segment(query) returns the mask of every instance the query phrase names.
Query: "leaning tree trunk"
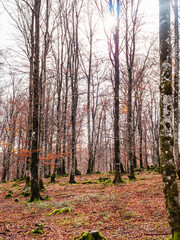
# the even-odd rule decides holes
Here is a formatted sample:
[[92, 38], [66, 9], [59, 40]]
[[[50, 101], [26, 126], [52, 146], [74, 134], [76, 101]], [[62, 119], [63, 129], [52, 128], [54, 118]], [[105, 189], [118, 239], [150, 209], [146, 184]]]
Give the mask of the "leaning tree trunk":
[[159, 0], [160, 12], [160, 73], [160, 129], [160, 155], [161, 169], [163, 181], [163, 189], [165, 198], [167, 214], [169, 222], [172, 232], [172, 239], [180, 239], [180, 206], [178, 192], [178, 188], [176, 176], [176, 171], [174, 162], [173, 149], [173, 121], [172, 117], [173, 113], [173, 105], [172, 98], [173, 100], [172, 89], [172, 73], [171, 50], [170, 25], [170, 0]]
[[39, 163], [38, 152], [38, 142], [39, 130], [38, 125], [39, 99], [39, 55], [40, 25], [40, 21], [39, 23], [40, 18], [40, 14], [41, 0], [35, 0], [34, 6], [35, 20], [35, 46], [34, 59], [33, 80], [33, 116], [32, 123], [33, 127], [32, 138], [32, 152], [31, 173], [31, 195], [30, 202], [40, 200], [40, 192], [38, 174], [38, 167]]

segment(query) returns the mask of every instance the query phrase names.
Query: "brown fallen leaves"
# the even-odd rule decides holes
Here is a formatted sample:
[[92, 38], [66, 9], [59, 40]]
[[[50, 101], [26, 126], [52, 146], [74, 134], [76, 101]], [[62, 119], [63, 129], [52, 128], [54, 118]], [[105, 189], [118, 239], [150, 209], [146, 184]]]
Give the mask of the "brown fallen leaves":
[[[162, 182], [160, 174], [145, 172], [138, 175], [136, 181], [129, 181], [126, 175], [122, 176], [126, 183], [116, 186], [110, 183], [99, 183], [95, 182], [90, 184], [81, 184], [88, 180], [97, 181], [99, 177], [109, 177], [113, 179], [113, 175], [103, 174], [95, 174], [91, 176], [87, 175], [76, 177], [77, 184], [72, 185], [68, 184], [69, 177], [62, 177], [54, 184], [49, 183], [51, 179], [45, 179], [45, 185], [46, 189], [42, 194], [43, 196], [48, 195], [51, 199], [33, 203], [24, 202], [29, 199], [22, 196], [22, 192], [25, 182], [21, 182], [17, 183], [13, 182], [3, 183], [0, 184], [0, 239], [28, 239], [65, 240], [72, 239], [84, 231], [99, 230], [103, 236], [106, 236], [108, 240], [147, 239], [167, 239], [170, 235], [170, 230], [168, 224], [165, 210], [164, 197], [162, 191]], [[50, 216], [47, 215], [54, 210], [63, 208], [68, 207], [72, 211], [59, 214], [55, 213]], [[31, 231], [41, 225], [42, 234], [35, 234]], [[3, 199], [11, 189], [13, 198], [9, 199]], [[14, 202], [17, 197], [19, 201]]]

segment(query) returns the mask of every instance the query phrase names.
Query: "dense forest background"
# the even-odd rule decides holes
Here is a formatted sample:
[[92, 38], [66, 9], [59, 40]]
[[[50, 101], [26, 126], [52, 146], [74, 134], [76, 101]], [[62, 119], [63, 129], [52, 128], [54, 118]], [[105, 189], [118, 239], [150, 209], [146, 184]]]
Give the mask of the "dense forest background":
[[[69, 173], [71, 168], [72, 107], [76, 109], [76, 121], [75, 152], [78, 169], [82, 172], [87, 172], [89, 157], [93, 162], [93, 171], [114, 171], [114, 131], [113, 127], [114, 109], [114, 91], [115, 86], [114, 77], [115, 70], [114, 65], [115, 45], [113, 37], [115, 26], [114, 20], [116, 14], [110, 11], [108, 2], [100, 3], [93, 1], [84, 2], [60, 1], [42, 1], [39, 19], [39, 42], [38, 46], [39, 56], [39, 106], [38, 110], [39, 122], [39, 153], [40, 165], [44, 175], [50, 175], [55, 167], [60, 173]], [[119, 58], [120, 68], [119, 115], [120, 155], [124, 170], [128, 170], [128, 88], [129, 84], [128, 67], [132, 68], [131, 107], [132, 155], [135, 167], [147, 167], [151, 165], [159, 166], [159, 106], [158, 35], [152, 36], [148, 30], [144, 30], [144, 20], [140, 6], [140, 0], [132, 4], [124, 2], [121, 7], [119, 30]], [[1, 172], [6, 169], [6, 177], [10, 179], [24, 177], [27, 163], [27, 158], [30, 153], [29, 144], [32, 132], [30, 128], [33, 96], [32, 76], [34, 68], [35, 42], [33, 7], [33, 1], [3, 1], [4, 6], [16, 28], [12, 37], [17, 45], [12, 49], [3, 50], [1, 58], [3, 62], [1, 80], [1, 161]]]

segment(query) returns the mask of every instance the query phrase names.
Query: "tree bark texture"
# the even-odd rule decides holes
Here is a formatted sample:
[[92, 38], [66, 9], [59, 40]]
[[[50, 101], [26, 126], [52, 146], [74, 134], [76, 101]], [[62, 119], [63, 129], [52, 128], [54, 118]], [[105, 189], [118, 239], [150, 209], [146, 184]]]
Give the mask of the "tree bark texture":
[[178, 4], [178, 0], [174, 0], [174, 34], [175, 40], [174, 44], [175, 46], [175, 58], [174, 77], [174, 152], [175, 162], [177, 167], [177, 171], [179, 179], [180, 179], [180, 161], [179, 144], [178, 140], [179, 134], [179, 21]]
[[[132, 84], [133, 78], [132, 74], [134, 62], [135, 52], [135, 35], [136, 17], [137, 13], [134, 14], [134, 16], [131, 16], [133, 20], [133, 27], [132, 32], [133, 30], [131, 44], [132, 46], [129, 47], [129, 33], [128, 14], [128, 9], [129, 4], [127, 0], [126, 1], [126, 33], [125, 37], [126, 45], [126, 61], [128, 76], [128, 106], [127, 121], [128, 137], [128, 141], [127, 139], [128, 145], [128, 152], [129, 172], [129, 178], [131, 179], [135, 179], [134, 171], [133, 156], [132, 142], [133, 138], [132, 123], [132, 91], [133, 89]], [[132, 13], [132, 8], [131, 11]]]
[[171, 48], [170, 25], [170, 0], [159, 0], [160, 12], [160, 73], [160, 158], [161, 168], [163, 183], [163, 189], [165, 198], [167, 214], [169, 223], [172, 231], [172, 235], [173, 239], [180, 239], [180, 207], [177, 182], [176, 175], [173, 152], [173, 114], [173, 108], [172, 77], [172, 71]]
[[39, 163], [38, 152], [38, 147], [39, 127], [39, 121], [38, 117], [39, 109], [39, 57], [40, 45], [39, 47], [40, 39], [40, 21], [39, 23], [40, 18], [40, 14], [41, 0], [35, 0], [34, 3], [35, 24], [35, 44], [34, 59], [33, 80], [33, 116], [32, 123], [33, 127], [32, 136], [32, 151], [31, 172], [31, 195], [30, 202], [40, 200], [40, 194], [38, 174], [38, 167]]
[[119, 125], [119, 77], [120, 79], [119, 72], [119, 24], [120, 6], [120, 2], [121, 1], [117, 0], [117, 13], [116, 26], [114, 36], [115, 51], [114, 55], [115, 73], [115, 80], [114, 99], [114, 153], [115, 171], [115, 175], [114, 182], [115, 184], [118, 183], [122, 182], [121, 176], [120, 163], [120, 144]]
[[78, 32], [79, 24], [78, 26], [79, 20], [79, 13], [77, 7], [77, 3], [76, 0], [74, 6], [72, 6], [72, 17], [74, 20], [72, 27], [72, 36], [71, 55], [71, 77], [70, 75], [71, 81], [72, 100], [71, 113], [71, 122], [72, 128], [71, 147], [72, 161], [70, 177], [69, 183], [75, 183], [75, 171], [76, 151], [76, 127], [77, 115], [78, 95], [78, 80], [79, 60], [79, 47], [78, 36]]

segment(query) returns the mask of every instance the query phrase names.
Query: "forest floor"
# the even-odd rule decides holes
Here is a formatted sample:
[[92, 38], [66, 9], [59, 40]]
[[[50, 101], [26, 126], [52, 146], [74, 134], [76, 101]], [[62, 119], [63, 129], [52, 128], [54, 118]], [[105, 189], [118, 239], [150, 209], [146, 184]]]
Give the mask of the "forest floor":
[[[25, 181], [15, 182], [0, 183], [0, 240], [5, 239], [18, 240], [27, 239], [68, 240], [73, 239], [84, 231], [99, 230], [101, 234], [109, 240], [126, 240], [131, 239], [136, 240], [145, 239], [166, 239], [170, 237], [170, 229], [167, 221], [164, 198], [162, 190], [162, 182], [160, 174], [153, 172], [144, 172], [136, 174], [136, 181], [129, 181], [127, 175], [123, 176], [125, 183], [116, 186], [111, 183], [100, 183], [96, 181], [100, 178], [109, 177], [112, 181], [114, 176], [109, 174], [102, 174], [84, 175], [76, 177], [77, 184], [68, 184], [69, 177], [60, 177], [54, 184], [50, 183], [50, 179], [44, 179], [45, 189], [41, 194], [44, 198], [47, 194], [51, 199], [32, 203], [28, 202], [29, 197], [23, 197], [22, 192], [25, 185]], [[60, 213], [56, 213], [49, 215], [54, 209], [69, 208], [71, 212]], [[38, 226], [43, 228], [43, 234], [37, 234], [30, 232]], [[4, 198], [9, 191], [13, 197], [9, 199]]]

